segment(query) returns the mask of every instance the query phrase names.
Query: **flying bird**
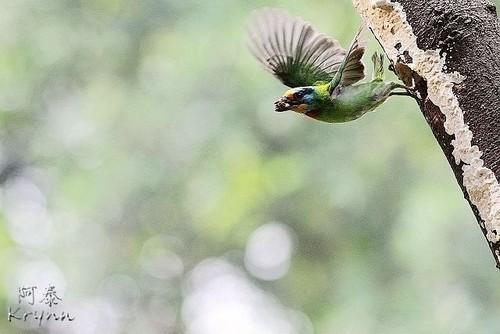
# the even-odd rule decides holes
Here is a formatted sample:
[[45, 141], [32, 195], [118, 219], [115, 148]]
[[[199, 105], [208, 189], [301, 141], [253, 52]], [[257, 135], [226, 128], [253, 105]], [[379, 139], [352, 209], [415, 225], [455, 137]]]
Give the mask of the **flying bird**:
[[374, 54], [372, 58], [374, 66], [374, 72], [372, 80], [366, 83], [356, 84], [365, 77], [364, 71], [365, 67], [361, 60], [366, 49], [360, 39], [362, 28], [356, 34], [348, 50], [343, 49], [338, 41], [316, 30], [307, 22], [298, 17], [294, 17], [279, 9], [264, 8], [256, 11], [252, 14], [248, 27], [250, 51], [263, 66], [289, 88], [275, 104], [275, 111], [280, 112], [290, 110], [323, 122], [336, 123], [352, 121], [375, 109], [393, 95], [405, 95], [415, 97], [412, 93], [414, 89], [398, 83], [384, 81], [383, 55]]

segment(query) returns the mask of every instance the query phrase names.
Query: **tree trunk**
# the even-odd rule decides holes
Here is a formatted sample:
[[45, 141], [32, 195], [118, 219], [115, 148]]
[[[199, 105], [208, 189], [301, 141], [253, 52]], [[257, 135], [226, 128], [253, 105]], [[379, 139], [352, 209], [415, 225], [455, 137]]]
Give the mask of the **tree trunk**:
[[498, 268], [500, 268], [500, 152], [500, 29], [495, 5], [485, 0], [352, 0], [367, 25], [381, 44], [392, 64], [392, 68], [402, 81], [417, 88], [423, 114], [443, 151], [491, 249]]

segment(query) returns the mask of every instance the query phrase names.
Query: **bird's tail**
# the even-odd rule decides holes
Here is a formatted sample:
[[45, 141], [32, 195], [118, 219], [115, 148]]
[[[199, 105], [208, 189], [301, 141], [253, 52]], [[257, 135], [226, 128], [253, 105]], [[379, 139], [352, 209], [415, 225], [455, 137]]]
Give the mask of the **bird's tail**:
[[384, 62], [384, 55], [382, 54], [379, 55], [376, 51], [372, 57], [372, 59], [374, 66], [373, 80], [376, 81], [383, 81], [384, 79], [384, 66], [383, 68]]

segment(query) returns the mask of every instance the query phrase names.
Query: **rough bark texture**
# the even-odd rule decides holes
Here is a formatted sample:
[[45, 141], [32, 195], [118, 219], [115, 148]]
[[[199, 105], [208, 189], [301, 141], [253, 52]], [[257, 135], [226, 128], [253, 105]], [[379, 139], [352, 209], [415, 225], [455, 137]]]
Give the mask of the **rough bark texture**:
[[[470, 204], [494, 256], [497, 265], [500, 269], [500, 230], [496, 230], [500, 219], [500, 209], [498, 180], [500, 180], [500, 28], [495, 5], [486, 0], [387, 0], [383, 1], [353, 0], [356, 7], [385, 50], [392, 63], [397, 75], [406, 83], [414, 82], [423, 101], [422, 111], [452, 168], [465, 197]], [[443, 103], [438, 106], [428, 98], [428, 80], [425, 70], [418, 70], [422, 66], [414, 63], [413, 57], [417, 48], [411, 47], [409, 42], [395, 43], [399, 32], [414, 36], [421, 55], [430, 50], [438, 50], [434, 54], [444, 62], [441, 73], [459, 73], [464, 79], [452, 85], [451, 95], [458, 103], [466, 130], [454, 132], [445, 124], [450, 115], [443, 111]], [[460, 136], [469, 130], [472, 134], [472, 140], [468, 140], [470, 147], [476, 146], [479, 150], [473, 163], [457, 157], [457, 142], [461, 140]], [[489, 173], [488, 186], [475, 188], [470, 185], [470, 175], [481, 179], [484, 172]], [[478, 171], [467, 175], [469, 166]], [[422, 56], [417, 61], [422, 62]]]

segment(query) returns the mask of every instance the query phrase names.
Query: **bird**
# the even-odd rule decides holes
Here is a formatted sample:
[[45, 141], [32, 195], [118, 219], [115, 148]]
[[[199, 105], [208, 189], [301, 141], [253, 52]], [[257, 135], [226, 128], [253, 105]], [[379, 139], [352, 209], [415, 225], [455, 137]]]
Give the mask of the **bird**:
[[363, 30], [363, 25], [356, 33], [348, 50], [343, 49], [338, 41], [331, 37], [319, 32], [309, 23], [298, 17], [294, 17], [284, 10], [273, 8], [263, 8], [254, 11], [251, 15], [247, 28], [250, 51], [266, 70], [270, 72], [285, 85], [290, 88], [275, 102], [275, 111], [282, 112], [290, 110], [319, 121], [330, 123], [341, 123], [355, 120], [383, 104], [391, 95], [403, 95], [415, 97], [414, 88], [397, 83], [384, 81], [384, 56], [375, 52], [372, 57], [374, 68], [373, 78], [370, 82], [359, 83], [365, 76], [365, 68], [362, 59], [366, 49], [360, 37]]

